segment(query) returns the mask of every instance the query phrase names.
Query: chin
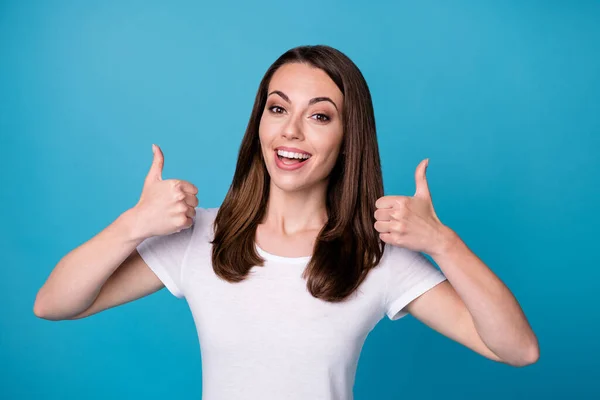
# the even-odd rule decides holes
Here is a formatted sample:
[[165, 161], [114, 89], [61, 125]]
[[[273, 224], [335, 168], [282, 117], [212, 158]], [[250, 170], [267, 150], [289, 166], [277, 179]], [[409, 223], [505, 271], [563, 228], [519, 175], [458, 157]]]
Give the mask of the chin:
[[271, 184], [275, 186], [279, 189], [286, 192], [294, 192], [302, 190], [306, 188], [306, 187], [303, 183], [291, 181], [286, 182], [281, 180], [275, 180], [271, 179]]

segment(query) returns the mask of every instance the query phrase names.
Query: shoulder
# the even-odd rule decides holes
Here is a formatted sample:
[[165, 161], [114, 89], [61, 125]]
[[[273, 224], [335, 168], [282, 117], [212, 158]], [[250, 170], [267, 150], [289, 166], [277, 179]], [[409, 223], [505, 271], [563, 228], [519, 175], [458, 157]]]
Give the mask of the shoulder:
[[200, 207], [199, 206], [195, 208], [196, 214], [195, 219], [194, 217], [194, 222], [202, 223], [206, 221], [209, 221], [214, 220], [218, 211], [219, 207], [212, 207], [210, 208]]
[[213, 232], [213, 224], [217, 214], [219, 207], [206, 208], [204, 207], [195, 207], [196, 213], [194, 218], [193, 229], [195, 235], [206, 236], [212, 236]]
[[435, 266], [423, 253], [406, 248], [388, 244], [384, 247], [384, 254], [380, 262], [379, 267], [387, 285], [392, 281], [397, 280], [406, 283], [413, 281], [418, 281], [430, 276], [436, 277], [441, 273]]
[[384, 252], [380, 264], [384, 265], [403, 266], [407, 266], [411, 264], [416, 258], [422, 257], [421, 253], [410, 249], [393, 245], [386, 243], [384, 247]]
[[385, 243], [383, 255], [379, 262], [369, 273], [371, 275], [386, 286], [394, 274], [402, 274], [402, 271], [406, 271], [410, 269], [411, 265], [418, 257], [423, 257], [420, 253], [409, 249]]

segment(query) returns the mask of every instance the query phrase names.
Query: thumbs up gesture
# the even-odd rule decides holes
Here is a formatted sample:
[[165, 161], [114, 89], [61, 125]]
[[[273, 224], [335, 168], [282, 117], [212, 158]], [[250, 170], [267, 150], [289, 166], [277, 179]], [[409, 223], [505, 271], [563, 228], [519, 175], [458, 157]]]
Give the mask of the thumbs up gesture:
[[170, 234], [191, 227], [195, 213], [195, 208], [199, 203], [197, 197], [198, 189], [192, 184], [186, 181], [175, 179], [162, 180], [162, 173], [164, 162], [164, 157], [160, 148], [153, 144], [154, 159], [145, 180], [139, 201], [133, 208], [136, 212], [136, 230], [139, 236], [145, 238], [153, 236]]
[[414, 196], [385, 196], [378, 199], [375, 204], [377, 209], [374, 216], [376, 220], [374, 227], [378, 232], [382, 241], [395, 245], [426, 253], [432, 256], [442, 252], [447, 243], [451, 230], [441, 223], [434, 210], [431, 195], [426, 177], [426, 170], [429, 160], [425, 159], [417, 166], [415, 174], [416, 190]]

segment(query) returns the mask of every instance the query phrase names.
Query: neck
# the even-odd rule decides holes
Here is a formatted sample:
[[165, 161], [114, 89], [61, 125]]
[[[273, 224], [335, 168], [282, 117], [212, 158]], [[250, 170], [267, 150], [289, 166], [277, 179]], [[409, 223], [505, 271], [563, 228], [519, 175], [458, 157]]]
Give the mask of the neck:
[[328, 219], [325, 200], [326, 192], [326, 182], [321, 185], [315, 185], [308, 190], [290, 191], [283, 190], [271, 183], [267, 208], [262, 224], [272, 232], [285, 236], [292, 235], [309, 231], [320, 230]]

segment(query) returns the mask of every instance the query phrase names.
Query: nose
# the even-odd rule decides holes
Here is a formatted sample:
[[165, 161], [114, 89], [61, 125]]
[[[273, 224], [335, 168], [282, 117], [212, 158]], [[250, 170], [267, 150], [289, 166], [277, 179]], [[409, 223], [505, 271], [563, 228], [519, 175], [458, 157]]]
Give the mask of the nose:
[[282, 128], [282, 137], [283, 137], [289, 140], [295, 139], [299, 139], [303, 137], [302, 128], [300, 122], [301, 115], [296, 117], [292, 116], [288, 118], [285, 124]]

